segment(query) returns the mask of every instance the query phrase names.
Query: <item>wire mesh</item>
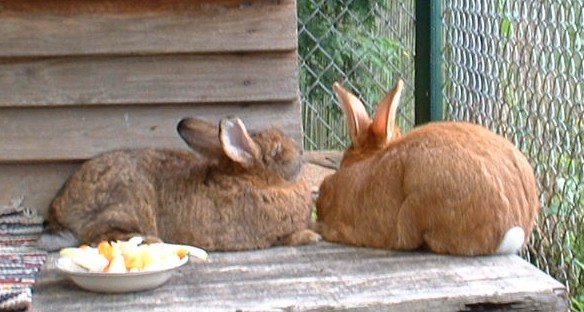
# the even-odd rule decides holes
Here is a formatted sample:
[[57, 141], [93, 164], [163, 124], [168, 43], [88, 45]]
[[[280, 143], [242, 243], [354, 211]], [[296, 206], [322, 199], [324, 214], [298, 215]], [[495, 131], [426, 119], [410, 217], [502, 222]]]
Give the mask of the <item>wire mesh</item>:
[[443, 22], [445, 41], [444, 53], [446, 117], [455, 120], [465, 120], [484, 125], [510, 139], [527, 155], [535, 169], [538, 180], [542, 210], [529, 247], [523, 255], [538, 267], [566, 284], [569, 288], [574, 304], [584, 301], [584, 156], [582, 152], [584, 137], [584, 0], [551, 1], [543, 0], [509, 0], [485, 1], [445, 0]]
[[342, 150], [348, 145], [348, 136], [346, 132], [345, 119], [332, 91], [332, 83], [337, 80], [358, 96], [371, 114], [384, 93], [392, 87], [398, 76], [406, 82], [400, 107], [400, 123], [405, 130], [411, 128], [414, 122], [413, 101], [413, 82], [414, 62], [413, 58], [415, 31], [414, 0], [396, 1], [344, 0], [340, 1], [312, 0], [298, 0], [298, 27], [300, 63], [300, 86], [305, 138], [304, 147], [309, 150]]
[[[541, 269], [567, 285], [573, 301], [573, 309], [584, 309], [584, 156], [582, 152], [584, 139], [584, 0], [507, 0], [487, 1], [443, 0], [444, 68], [444, 84], [445, 115], [447, 119], [469, 121], [483, 125], [513, 141], [530, 159], [536, 172], [542, 208], [531, 242], [523, 256]], [[300, 72], [300, 84], [305, 135], [305, 148], [310, 150], [343, 149], [348, 145], [345, 121], [331, 89], [333, 81], [340, 81], [364, 101], [370, 114], [382, 94], [393, 85], [397, 77], [404, 78], [407, 86], [402, 96], [400, 125], [407, 130], [414, 124], [413, 82], [414, 72], [415, 0], [389, 1], [347, 0], [338, 1], [316, 0], [298, 0]]]

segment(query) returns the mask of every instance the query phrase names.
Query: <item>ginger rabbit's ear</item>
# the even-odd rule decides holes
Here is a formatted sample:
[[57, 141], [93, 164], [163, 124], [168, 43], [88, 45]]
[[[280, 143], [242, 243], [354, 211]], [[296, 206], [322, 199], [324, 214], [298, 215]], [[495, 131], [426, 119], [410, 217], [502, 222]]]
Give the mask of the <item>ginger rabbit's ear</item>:
[[378, 141], [387, 144], [392, 138], [395, 135], [394, 130], [396, 127], [396, 115], [403, 86], [403, 81], [399, 79], [393, 89], [389, 91], [383, 99], [379, 102], [376, 113], [372, 122], [371, 129]]
[[220, 124], [219, 137], [224, 153], [232, 160], [239, 163], [245, 167], [249, 167], [254, 164], [255, 160], [259, 158], [260, 149], [251, 137], [242, 121], [238, 118], [226, 118], [221, 120]]
[[343, 110], [344, 110], [346, 116], [348, 128], [353, 144], [359, 143], [357, 141], [360, 134], [368, 129], [372, 122], [362, 102], [353, 94], [345, 89], [336, 81], [333, 86], [335, 92]]

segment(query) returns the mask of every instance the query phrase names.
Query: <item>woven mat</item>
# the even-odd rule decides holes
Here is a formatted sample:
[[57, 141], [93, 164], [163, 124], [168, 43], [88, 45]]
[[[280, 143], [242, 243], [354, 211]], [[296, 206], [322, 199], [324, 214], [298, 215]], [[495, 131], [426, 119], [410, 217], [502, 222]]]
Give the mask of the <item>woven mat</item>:
[[32, 295], [35, 279], [47, 257], [47, 253], [34, 247], [42, 229], [43, 219], [33, 211], [22, 206], [22, 200], [18, 199], [7, 205], [0, 205], [0, 311], [28, 311], [32, 303]]

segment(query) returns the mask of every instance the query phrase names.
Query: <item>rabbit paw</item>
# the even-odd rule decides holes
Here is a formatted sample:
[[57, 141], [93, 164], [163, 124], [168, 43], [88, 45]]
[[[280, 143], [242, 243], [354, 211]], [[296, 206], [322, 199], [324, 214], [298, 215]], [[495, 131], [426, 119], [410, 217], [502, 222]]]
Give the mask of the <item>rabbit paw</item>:
[[309, 229], [304, 229], [293, 233], [288, 236], [285, 240], [284, 244], [289, 246], [300, 245], [312, 244], [317, 242], [322, 239], [321, 235]]

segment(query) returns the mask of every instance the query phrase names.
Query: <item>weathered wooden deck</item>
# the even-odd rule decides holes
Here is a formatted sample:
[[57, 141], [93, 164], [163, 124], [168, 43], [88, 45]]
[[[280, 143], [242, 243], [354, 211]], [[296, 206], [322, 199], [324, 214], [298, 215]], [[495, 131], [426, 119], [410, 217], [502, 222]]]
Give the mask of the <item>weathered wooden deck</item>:
[[[33, 299], [33, 311], [212, 311], [319, 311], [323, 310], [378, 311], [565, 311], [569, 308], [567, 291], [563, 285], [517, 256], [469, 257], [453, 257], [417, 252], [401, 252], [345, 246], [322, 242], [315, 245], [296, 247], [278, 247], [265, 250], [222, 253], [211, 253], [209, 263], [189, 262], [165, 285], [155, 290], [129, 294], [99, 294], [83, 291], [67, 280], [54, 266], [58, 254], [51, 254], [37, 281]], [[307, 162], [303, 174], [315, 193], [322, 180], [338, 163], [341, 155], [337, 152], [306, 153]]]
[[528, 311], [564, 311], [568, 309], [566, 289], [561, 284], [517, 256], [469, 257], [453, 257], [424, 253], [402, 252], [350, 247], [321, 242], [315, 245], [296, 247], [280, 247], [250, 252], [210, 253], [209, 263], [191, 262], [180, 269], [166, 285], [154, 290], [129, 294], [97, 294], [78, 289], [56, 270], [54, 262], [58, 254], [51, 255], [39, 277], [33, 297], [33, 311], [275, 311], [319, 311], [324, 310], [379, 311], [487, 311], [499, 310]]

